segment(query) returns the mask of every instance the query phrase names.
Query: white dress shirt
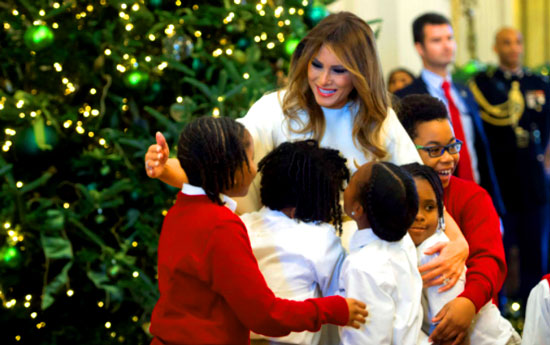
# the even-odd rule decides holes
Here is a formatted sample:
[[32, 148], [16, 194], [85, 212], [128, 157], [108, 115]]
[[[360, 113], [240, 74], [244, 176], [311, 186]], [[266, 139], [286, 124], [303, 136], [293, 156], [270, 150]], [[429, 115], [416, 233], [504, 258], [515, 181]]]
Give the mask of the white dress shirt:
[[[333, 226], [326, 223], [308, 223], [297, 221], [288, 217], [282, 212], [263, 207], [259, 211], [242, 215], [241, 219], [247, 228], [253, 252], [258, 262], [260, 270], [264, 276], [268, 285], [277, 297], [294, 300], [303, 300], [311, 298], [334, 295], [337, 291], [340, 268], [345, 257], [345, 253]], [[268, 338], [278, 342], [289, 344], [319, 344], [320, 332], [294, 332], [287, 336], [276, 338]], [[252, 333], [252, 339], [267, 338]]]
[[[496, 305], [490, 301], [481, 308], [472, 321], [472, 325], [469, 330], [470, 338], [470, 344], [475, 345], [505, 345], [512, 337], [516, 335], [510, 322], [501, 316], [500, 312]], [[423, 289], [423, 297], [422, 302], [428, 304], [423, 306], [427, 312], [424, 318], [424, 326], [429, 325], [429, 331], [424, 329], [429, 335], [436, 326], [430, 322], [445, 305], [463, 292], [466, 280], [466, 268], [465, 268], [457, 283], [449, 290], [442, 292], [437, 291], [442, 286], [434, 286]], [[429, 256], [424, 253], [427, 249], [439, 242], [449, 242], [448, 238], [443, 231], [438, 230], [433, 235], [428, 238], [417, 247], [417, 252], [419, 260], [419, 266], [427, 263], [439, 256], [439, 252]]]
[[451, 84], [451, 95], [455, 104], [459, 111], [468, 150], [471, 159], [472, 169], [474, 173], [475, 182], [479, 183], [480, 179], [477, 154], [475, 147], [475, 130], [471, 114], [468, 115], [468, 110], [463, 100], [466, 96], [459, 93], [457, 89], [454, 86], [450, 74], [446, 79], [430, 71], [423, 69], [421, 73], [421, 77], [426, 85], [430, 95], [437, 98], [443, 102], [446, 106], [450, 116], [449, 106], [442, 85], [445, 79]]
[[[255, 161], [258, 162], [273, 149], [283, 142], [304, 140], [312, 138], [312, 133], [298, 134], [290, 131], [281, 106], [285, 91], [271, 93], [263, 96], [251, 107], [246, 116], [237, 120], [244, 125], [254, 139]], [[325, 116], [325, 132], [320, 142], [321, 147], [337, 149], [347, 160], [347, 165], [352, 173], [356, 171], [357, 167], [371, 161], [373, 157], [365, 153], [355, 145], [352, 134], [353, 124], [357, 110], [355, 105], [351, 102], [339, 109], [322, 108]], [[394, 111], [390, 108], [383, 124], [381, 137], [388, 154], [387, 161], [400, 165], [415, 162], [423, 163], [412, 141], [399, 121]], [[246, 197], [239, 200], [239, 213], [257, 211], [261, 206], [259, 194], [260, 178], [259, 173], [250, 188]], [[308, 115], [304, 111], [299, 116], [303, 123], [308, 123]], [[293, 128], [299, 128], [300, 124], [292, 123]]]
[[531, 291], [528, 298], [525, 321], [523, 332], [523, 345], [529, 345], [550, 344], [550, 288], [549, 283], [545, 278], [535, 286]]
[[417, 344], [421, 331], [422, 315], [421, 302], [422, 280], [417, 268], [416, 249], [408, 233], [400, 241], [394, 242], [385, 241], [376, 236], [371, 229], [363, 229], [354, 233], [350, 242], [350, 255], [345, 259], [340, 277], [340, 294], [346, 297], [354, 298], [366, 303], [368, 312], [367, 322], [358, 329], [347, 327], [340, 328], [341, 344], [375, 344], [380, 345], [384, 344], [407, 345]]

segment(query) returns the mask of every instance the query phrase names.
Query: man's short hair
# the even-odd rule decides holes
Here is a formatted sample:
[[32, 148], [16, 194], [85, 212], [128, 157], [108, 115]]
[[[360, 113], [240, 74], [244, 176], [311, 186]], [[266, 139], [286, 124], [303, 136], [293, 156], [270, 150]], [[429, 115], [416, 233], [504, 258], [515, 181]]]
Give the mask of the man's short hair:
[[446, 24], [451, 25], [449, 20], [441, 14], [435, 13], [426, 13], [414, 19], [413, 26], [413, 38], [415, 43], [424, 44], [424, 26], [429, 25], [427, 24], [434, 25], [439, 25]]

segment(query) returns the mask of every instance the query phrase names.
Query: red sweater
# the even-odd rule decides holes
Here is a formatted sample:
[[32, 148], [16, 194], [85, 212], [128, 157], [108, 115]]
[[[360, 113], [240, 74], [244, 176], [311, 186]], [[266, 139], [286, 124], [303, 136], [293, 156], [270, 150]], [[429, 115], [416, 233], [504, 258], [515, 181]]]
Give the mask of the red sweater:
[[457, 223], [464, 235], [469, 245], [469, 256], [466, 262], [467, 269], [465, 290], [460, 296], [470, 299], [474, 304], [477, 311], [498, 294], [506, 277], [507, 269], [500, 228], [500, 220], [488, 193], [474, 182], [468, 181], [452, 176], [449, 185], [444, 191], [444, 203], [447, 210]]
[[192, 196], [179, 193], [175, 204], [166, 215], [160, 237], [158, 251], [158, 272], [160, 297], [153, 311], [150, 330], [154, 337], [152, 344], [249, 344], [249, 330], [269, 336], [282, 336], [294, 331], [318, 331], [323, 323], [343, 325], [347, 323], [349, 315], [347, 304], [341, 296], [310, 299], [300, 302], [276, 298], [265, 282], [252, 251], [246, 228], [239, 218], [226, 207], [215, 204], [203, 195]]

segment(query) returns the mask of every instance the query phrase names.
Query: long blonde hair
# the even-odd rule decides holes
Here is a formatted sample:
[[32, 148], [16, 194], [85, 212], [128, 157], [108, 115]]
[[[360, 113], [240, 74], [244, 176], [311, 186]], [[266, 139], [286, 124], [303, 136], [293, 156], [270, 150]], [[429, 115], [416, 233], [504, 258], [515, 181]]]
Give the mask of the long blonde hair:
[[[329, 15], [320, 22], [303, 38], [292, 56], [287, 87], [283, 100], [283, 112], [289, 121], [289, 129], [296, 133], [313, 133], [313, 138], [321, 142], [326, 126], [323, 111], [316, 101], [308, 82], [308, 69], [309, 65], [318, 52], [322, 45], [326, 45], [334, 53], [351, 75], [354, 88], [349, 95], [350, 100], [354, 101], [358, 111], [353, 124], [352, 134], [354, 142], [367, 156], [370, 152], [378, 159], [384, 158], [387, 154], [381, 135], [382, 124], [386, 117], [390, 103], [384, 81], [376, 46], [373, 32], [367, 23], [352, 13], [346, 12]], [[305, 123], [298, 129], [290, 125], [292, 121], [301, 123], [299, 115], [301, 111], [306, 111], [309, 116], [309, 122]]]

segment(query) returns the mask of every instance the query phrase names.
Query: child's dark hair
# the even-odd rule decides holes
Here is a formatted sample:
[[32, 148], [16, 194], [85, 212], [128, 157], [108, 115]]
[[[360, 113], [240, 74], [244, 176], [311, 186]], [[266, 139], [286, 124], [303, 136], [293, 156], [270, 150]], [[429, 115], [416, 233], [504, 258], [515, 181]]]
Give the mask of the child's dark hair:
[[210, 200], [221, 205], [220, 193], [233, 187], [235, 183], [235, 173], [243, 168], [243, 162], [249, 167], [246, 148], [253, 143], [245, 141], [245, 129], [243, 125], [229, 118], [222, 117], [218, 118], [205, 116], [192, 121], [183, 129], [179, 137], [177, 157], [191, 184], [202, 187]]
[[362, 185], [358, 185], [359, 189], [359, 194], [358, 199], [366, 212], [367, 218], [374, 233], [379, 237], [384, 240], [392, 242], [398, 241], [403, 238], [414, 221], [418, 211], [418, 197], [414, 181], [410, 175], [403, 169], [389, 162], [377, 162], [372, 165], [371, 178]]
[[258, 165], [259, 170], [262, 174], [260, 192], [262, 204], [274, 210], [281, 210], [288, 207], [295, 207], [294, 218], [306, 222], [317, 221], [333, 223], [340, 234], [342, 230], [342, 224], [340, 198], [340, 193], [343, 189], [343, 183], [349, 179], [349, 171], [346, 166], [346, 161], [337, 150], [319, 147], [318, 142], [314, 140], [287, 142], [281, 144], [261, 160]]
[[444, 210], [443, 201], [443, 189], [441, 181], [439, 177], [435, 171], [431, 167], [417, 163], [413, 163], [400, 166], [407, 171], [413, 178], [420, 178], [426, 180], [431, 186], [435, 194], [438, 208], [438, 213], [439, 219], [443, 217]]
[[407, 132], [412, 139], [416, 138], [417, 134], [416, 128], [419, 123], [442, 119], [448, 119], [447, 109], [444, 103], [439, 100], [438, 99], [427, 94], [413, 94], [405, 97], [401, 100], [397, 110], [397, 114], [400, 121]]
[[415, 77], [413, 73], [409, 70], [403, 67], [399, 67], [390, 71], [390, 72], [388, 75], [387, 85], [388, 84], [389, 84], [393, 75], [399, 72], [402, 72], [406, 74], [413, 80], [415, 79]]

